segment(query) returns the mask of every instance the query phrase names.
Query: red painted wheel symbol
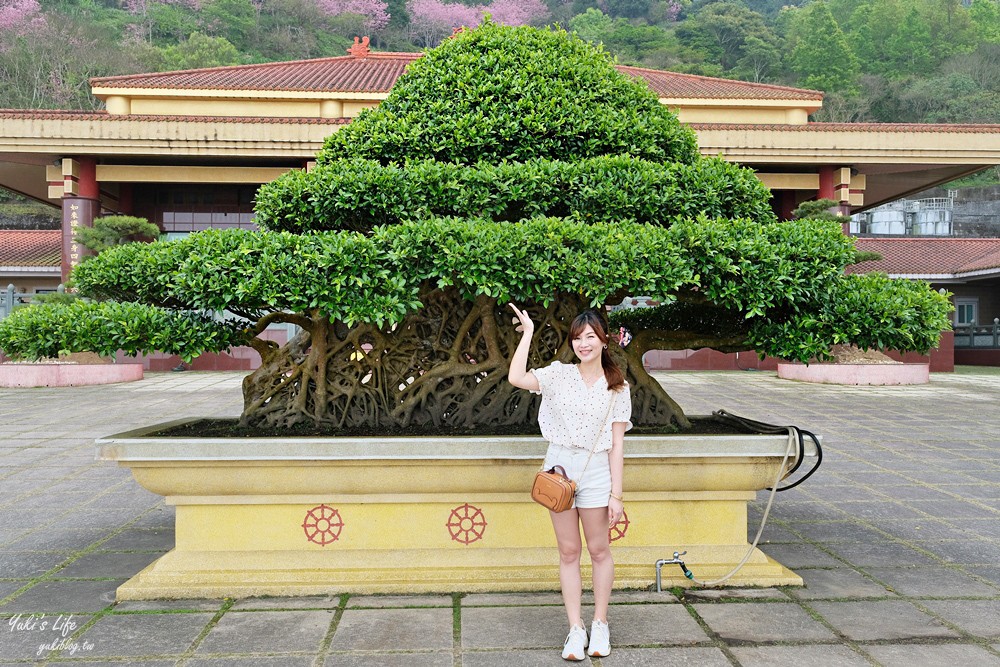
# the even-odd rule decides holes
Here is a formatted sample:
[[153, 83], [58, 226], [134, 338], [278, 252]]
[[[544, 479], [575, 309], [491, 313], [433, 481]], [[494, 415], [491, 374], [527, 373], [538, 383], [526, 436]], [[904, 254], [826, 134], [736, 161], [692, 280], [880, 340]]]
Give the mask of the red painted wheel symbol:
[[315, 543], [325, 546], [338, 540], [343, 529], [344, 523], [338, 510], [322, 504], [308, 511], [303, 522], [302, 527], [308, 540]]
[[481, 509], [467, 503], [453, 509], [446, 524], [452, 540], [467, 544], [482, 539], [487, 523]]
[[609, 528], [609, 541], [613, 542], [625, 537], [627, 531], [630, 524], [627, 514], [623, 511], [621, 518]]

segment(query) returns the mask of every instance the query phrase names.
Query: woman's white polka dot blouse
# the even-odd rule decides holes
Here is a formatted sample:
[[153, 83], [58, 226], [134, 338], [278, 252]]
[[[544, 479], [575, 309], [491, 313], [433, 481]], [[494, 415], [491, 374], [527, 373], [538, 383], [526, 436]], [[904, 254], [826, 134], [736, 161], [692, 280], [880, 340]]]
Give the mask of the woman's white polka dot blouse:
[[[542, 434], [547, 441], [567, 447], [579, 447], [589, 451], [594, 445], [597, 434], [608, 412], [608, 406], [616, 392], [608, 391], [605, 376], [601, 376], [588, 388], [576, 365], [554, 362], [548, 366], [531, 371], [539, 385], [542, 398], [538, 419]], [[627, 382], [624, 389], [617, 393], [616, 402], [611, 416], [604, 425], [595, 452], [606, 451], [612, 449], [612, 436], [611, 423], [616, 422], [625, 422], [627, 431], [632, 428], [630, 395]]]

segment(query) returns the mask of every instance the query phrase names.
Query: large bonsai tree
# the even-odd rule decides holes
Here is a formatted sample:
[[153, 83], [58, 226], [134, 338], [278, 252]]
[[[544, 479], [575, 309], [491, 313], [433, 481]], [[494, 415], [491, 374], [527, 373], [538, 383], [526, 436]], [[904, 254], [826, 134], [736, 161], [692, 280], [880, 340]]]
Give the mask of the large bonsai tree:
[[[644, 85], [617, 73], [608, 54], [560, 30], [504, 27], [489, 23], [459, 34], [413, 63], [384, 102], [329, 138], [312, 171], [288, 173], [258, 192], [256, 210], [261, 231], [225, 230], [196, 233], [183, 240], [113, 247], [75, 270], [74, 283], [92, 302], [51, 309], [29, 308], [0, 324], [0, 345], [10, 356], [39, 356], [77, 349], [175, 352], [188, 359], [203, 351], [248, 343], [261, 353], [262, 366], [244, 380], [245, 425], [280, 427], [474, 427], [529, 424], [540, 400], [506, 383], [507, 362], [519, 339], [505, 305], [510, 299], [527, 308], [537, 325], [531, 365], [572, 358], [567, 325], [581, 309], [619, 302], [627, 295], [651, 295], [664, 305], [623, 315], [635, 338], [620, 354], [632, 389], [636, 424], [688, 426], [682, 411], [641, 366], [646, 350], [708, 347], [724, 351], [748, 350], [801, 360], [825, 356], [833, 343], [927, 351], [947, 324], [948, 301], [923, 284], [890, 280], [883, 275], [844, 275], [844, 268], [859, 257], [836, 223], [805, 220], [778, 223], [769, 205], [770, 194], [749, 170], [698, 155], [694, 136]], [[282, 347], [259, 337], [269, 323], [296, 323], [301, 331]], [[211, 319], [205, 312], [229, 312], [237, 318]]]

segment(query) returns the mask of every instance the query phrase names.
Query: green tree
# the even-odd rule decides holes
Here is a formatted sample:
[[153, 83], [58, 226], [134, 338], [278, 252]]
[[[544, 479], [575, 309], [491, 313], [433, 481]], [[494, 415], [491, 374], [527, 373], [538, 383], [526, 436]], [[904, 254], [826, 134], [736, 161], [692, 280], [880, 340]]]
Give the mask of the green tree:
[[212, 37], [196, 31], [186, 40], [176, 45], [167, 47], [162, 52], [164, 70], [178, 70], [225, 66], [239, 64], [241, 59], [239, 51], [229, 41], [222, 37]]
[[818, 0], [797, 11], [790, 25], [789, 42], [792, 46], [789, 60], [793, 71], [798, 75], [798, 86], [826, 91], [841, 91], [850, 92], [856, 90], [860, 70], [857, 59], [851, 50], [839, 26], [834, 19], [825, 2]]
[[748, 39], [752, 37], [767, 44], [773, 44], [777, 42], [776, 36], [761, 15], [751, 10], [745, 5], [735, 0], [724, 0], [706, 5], [693, 16], [679, 26], [676, 33], [682, 44], [706, 51], [727, 71], [734, 69], [745, 54]]
[[995, 0], [978, 0], [970, 5], [968, 12], [977, 38], [980, 42], [1000, 43], [1000, 3]]
[[[581, 309], [620, 302], [627, 294], [649, 294], [665, 305], [623, 317], [635, 337], [625, 349], [611, 346], [629, 380], [635, 424], [687, 426], [683, 412], [641, 365], [645, 350], [705, 347], [726, 351], [749, 350], [802, 360], [827, 356], [832, 344], [927, 350], [948, 324], [949, 301], [923, 283], [890, 280], [882, 274], [845, 275], [844, 268], [859, 256], [837, 223], [808, 220], [778, 222], [770, 208], [770, 194], [750, 170], [699, 155], [693, 136], [645, 85], [619, 74], [608, 54], [562, 31], [485, 24], [459, 34], [411, 64], [385, 101], [330, 137], [313, 170], [290, 172], [259, 190], [255, 209], [262, 231], [231, 229], [195, 233], [180, 241], [120, 245], [77, 267], [73, 278], [81, 292], [99, 303], [28, 307], [0, 322], [0, 348], [13, 357], [84, 347], [98, 351], [166, 349], [186, 356], [246, 341], [261, 353], [262, 366], [245, 380], [243, 424], [273, 427], [436, 429], [524, 428], [535, 420], [540, 398], [517, 391], [506, 381], [508, 360], [519, 339], [505, 304], [513, 299], [530, 312], [537, 326], [529, 356], [532, 367], [573, 358], [567, 326]], [[302, 331], [283, 347], [258, 337], [271, 322], [295, 322]], [[238, 321], [213, 323], [192, 313], [228, 310]]]
[[259, 30], [257, 10], [249, 0], [212, 0], [201, 6], [198, 17], [202, 32], [211, 36], [224, 37], [235, 47], [241, 51], [251, 50], [253, 41]]

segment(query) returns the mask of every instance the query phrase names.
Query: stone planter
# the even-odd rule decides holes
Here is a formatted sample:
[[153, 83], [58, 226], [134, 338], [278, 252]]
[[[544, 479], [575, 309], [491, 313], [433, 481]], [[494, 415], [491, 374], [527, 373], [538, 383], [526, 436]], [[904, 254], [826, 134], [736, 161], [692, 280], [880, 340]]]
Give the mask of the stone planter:
[[143, 379], [143, 365], [134, 363], [120, 364], [83, 364], [61, 363], [38, 364], [22, 363], [0, 363], [0, 387], [13, 388], [84, 386], [136, 381]]
[[848, 385], [863, 385], [878, 386], [924, 384], [929, 383], [929, 363], [882, 364], [816, 363], [808, 365], [797, 363], [779, 363], [777, 373], [779, 378], [809, 382]]
[[[546, 447], [540, 437], [285, 438], [181, 439], [147, 435], [162, 425], [98, 439], [98, 458], [130, 468], [138, 483], [176, 507], [176, 547], [119, 588], [118, 600], [137, 599], [311, 594], [553, 590], [558, 587], [558, 558], [548, 512], [531, 501], [528, 490]], [[617, 567], [616, 587], [647, 587], [655, 581], [655, 561], [687, 549], [686, 561], [700, 579], [725, 575], [747, 551], [747, 504], [760, 489], [772, 485], [787, 444], [785, 436], [629, 436], [627, 451], [626, 517], [611, 530]], [[802, 585], [801, 578], [757, 549], [730, 586]], [[691, 585], [674, 566], [663, 569], [664, 586]]]

